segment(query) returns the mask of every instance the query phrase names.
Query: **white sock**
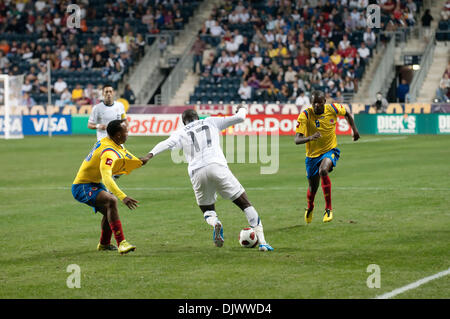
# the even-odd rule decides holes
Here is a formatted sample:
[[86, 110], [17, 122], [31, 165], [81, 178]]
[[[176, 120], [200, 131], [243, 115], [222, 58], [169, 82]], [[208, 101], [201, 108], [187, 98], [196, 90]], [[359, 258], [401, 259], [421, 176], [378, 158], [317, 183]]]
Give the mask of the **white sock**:
[[249, 224], [252, 228], [257, 226], [260, 222], [259, 216], [257, 212], [253, 206], [251, 206], [244, 209], [244, 212], [247, 218]]
[[257, 212], [253, 206], [247, 207], [249, 208], [244, 209], [244, 213], [245, 213], [248, 220], [250, 226], [254, 229], [256, 234], [258, 238], [259, 244], [266, 244], [262, 223]]
[[262, 223], [260, 221], [260, 224], [258, 226], [254, 227], [252, 227], [254, 230], [258, 238], [259, 244], [266, 244], [265, 236], [264, 235]]
[[213, 211], [209, 210], [211, 211], [206, 211], [204, 214], [204, 218], [207, 223], [213, 227], [219, 222], [220, 224], [220, 222], [215, 211]]

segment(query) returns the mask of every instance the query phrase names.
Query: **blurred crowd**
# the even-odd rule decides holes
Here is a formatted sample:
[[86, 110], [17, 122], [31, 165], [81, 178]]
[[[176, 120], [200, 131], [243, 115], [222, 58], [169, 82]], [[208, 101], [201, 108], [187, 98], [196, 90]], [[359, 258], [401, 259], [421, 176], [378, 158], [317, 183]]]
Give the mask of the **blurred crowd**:
[[[71, 101], [77, 103], [96, 100], [94, 92], [105, 83], [113, 83], [115, 87], [132, 65], [144, 55], [146, 43], [145, 34], [158, 34], [162, 30], [181, 29], [192, 12], [192, 8], [184, 4], [193, 1], [173, 0], [169, 1], [149, 0], [132, 0], [122, 1], [100, 0], [61, 1], [53, 0], [15, 0], [0, 0], [0, 73], [14, 75], [25, 74], [25, 78], [23, 90], [30, 102], [41, 99], [47, 94], [47, 61], [51, 61], [52, 79], [52, 93], [55, 99], [66, 101], [71, 94]], [[79, 27], [72, 28], [69, 26], [75, 22], [74, 13], [67, 9], [73, 2], [78, 6], [80, 15]]]
[[[295, 102], [298, 98], [305, 99], [313, 89], [323, 89], [328, 96], [338, 101], [343, 101], [343, 93], [355, 93], [367, 65], [379, 40], [377, 36], [378, 29], [368, 28], [365, 11], [369, 2], [364, 0], [354, 1], [305, 1], [275, 0], [259, 1], [229, 1], [217, 8], [205, 23], [195, 44], [194, 67], [204, 77], [214, 77], [218, 83], [221, 78], [238, 76], [242, 78], [238, 93], [242, 100], [249, 100]], [[419, 1], [397, 1], [385, 0], [380, 2], [382, 16], [381, 23], [381, 30], [394, 30], [415, 25]]]

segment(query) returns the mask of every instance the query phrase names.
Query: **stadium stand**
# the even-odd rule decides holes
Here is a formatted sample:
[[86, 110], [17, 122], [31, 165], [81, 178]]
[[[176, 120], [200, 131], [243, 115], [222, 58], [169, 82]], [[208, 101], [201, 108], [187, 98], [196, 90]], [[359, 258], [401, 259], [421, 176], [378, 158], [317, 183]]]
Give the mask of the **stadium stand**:
[[[295, 102], [300, 91], [308, 93], [313, 89], [325, 90], [329, 97], [342, 99], [342, 94], [350, 98], [358, 89], [358, 85], [372, 56], [377, 43], [387, 39], [377, 36], [380, 29], [367, 29], [365, 11], [368, 1], [312, 1], [308, 7], [303, 1], [246, 1], [232, 0], [219, 7], [205, 24], [199, 35], [208, 48], [215, 51], [214, 58], [202, 66], [200, 80], [189, 100], [189, 104], [202, 103], [226, 103], [242, 100], [239, 91], [244, 80], [252, 88], [250, 101], [265, 102]], [[387, 0], [381, 5], [381, 30], [389, 31], [406, 30], [416, 24], [417, 14], [422, 6], [422, 0], [396, 2]], [[299, 86], [294, 88], [295, 81]]]
[[436, 91], [436, 93], [435, 102], [440, 103], [449, 103], [450, 101], [450, 63], [448, 63], [445, 71], [440, 81], [439, 86]]
[[[99, 96], [96, 90], [105, 83], [112, 83], [116, 89], [121, 80], [144, 54], [146, 45], [151, 44], [156, 37], [148, 37], [159, 32], [182, 29], [192, 15], [194, 10], [198, 5], [198, 1], [164, 1], [152, 0], [122, 1], [100, 0], [76, 1], [80, 8], [81, 18], [80, 28], [68, 28], [66, 23], [70, 15], [66, 11], [69, 1], [25, 1], [0, 1], [0, 73], [16, 75], [25, 74], [26, 82], [24, 86], [28, 101], [43, 104], [47, 103], [47, 60], [51, 60], [52, 78], [52, 101], [62, 103], [76, 102], [83, 103], [87, 102], [95, 103]], [[55, 90], [55, 85], [58, 80], [62, 89], [59, 91]], [[78, 98], [66, 100], [68, 96], [66, 91]], [[76, 90], [85, 90], [81, 96]]]
[[441, 10], [441, 15], [440, 20], [438, 24], [438, 28], [436, 32], [436, 40], [439, 41], [449, 41], [450, 39], [450, 23], [449, 19], [450, 13], [450, 1], [447, 1], [442, 11]]

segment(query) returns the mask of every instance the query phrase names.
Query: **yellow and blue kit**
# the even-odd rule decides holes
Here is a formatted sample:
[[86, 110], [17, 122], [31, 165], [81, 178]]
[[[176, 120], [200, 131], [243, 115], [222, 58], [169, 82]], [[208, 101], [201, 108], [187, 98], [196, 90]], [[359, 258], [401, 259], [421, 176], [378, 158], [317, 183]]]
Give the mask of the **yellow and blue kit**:
[[305, 137], [311, 136], [317, 132], [321, 134], [321, 138], [306, 143], [306, 157], [305, 161], [307, 174], [308, 178], [312, 177], [318, 173], [321, 161], [326, 157], [330, 158], [335, 166], [340, 154], [340, 150], [337, 148], [336, 127], [338, 116], [345, 116], [346, 112], [345, 107], [340, 104], [334, 103], [324, 105], [324, 112], [318, 116], [314, 112], [313, 107], [310, 107], [301, 112], [297, 120], [296, 133], [300, 133]]
[[118, 198], [122, 200], [127, 196], [116, 184], [112, 176], [115, 175], [128, 174], [135, 169], [142, 166], [142, 161], [140, 160], [120, 145], [116, 144], [111, 138], [105, 137], [98, 141], [94, 146], [91, 151], [85, 159], [79, 169], [72, 186], [72, 193], [75, 199], [81, 202], [93, 207], [97, 210], [95, 200], [99, 192], [108, 189]]

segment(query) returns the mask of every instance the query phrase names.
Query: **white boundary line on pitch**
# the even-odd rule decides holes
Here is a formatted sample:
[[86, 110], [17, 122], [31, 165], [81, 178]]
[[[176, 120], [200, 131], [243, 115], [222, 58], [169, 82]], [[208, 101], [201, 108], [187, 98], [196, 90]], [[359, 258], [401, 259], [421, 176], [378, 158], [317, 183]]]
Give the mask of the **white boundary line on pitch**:
[[363, 140], [365, 139], [360, 139], [356, 142], [352, 141], [348, 141], [340, 142], [339, 141], [338, 146], [342, 144], [347, 144], [362, 143], [366, 143], [383, 141], [390, 140], [388, 141], [395, 140], [403, 140], [408, 138], [408, 136], [400, 136], [398, 137], [392, 137], [378, 138]]
[[[352, 190], [375, 191], [390, 191], [395, 190], [418, 191], [450, 191], [450, 188], [417, 187], [403, 188], [400, 189], [396, 187], [370, 187], [348, 186], [350, 187], [342, 186], [333, 186], [333, 189], [342, 190]], [[190, 187], [124, 187], [123, 190], [150, 191], [186, 191], [193, 189]], [[68, 186], [50, 186], [48, 187], [0, 187], [0, 191], [27, 190], [69, 190], [72, 188]], [[298, 190], [306, 190], [308, 187], [247, 187], [244, 189], [251, 191], [275, 191]]]
[[414, 289], [428, 282], [445, 276], [450, 274], [450, 268], [448, 269], [428, 277], [426, 277], [415, 282], [402, 287], [394, 290], [388, 293], [375, 297], [374, 299], [388, 299], [394, 297], [399, 294], [403, 293], [409, 290]]

